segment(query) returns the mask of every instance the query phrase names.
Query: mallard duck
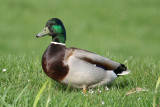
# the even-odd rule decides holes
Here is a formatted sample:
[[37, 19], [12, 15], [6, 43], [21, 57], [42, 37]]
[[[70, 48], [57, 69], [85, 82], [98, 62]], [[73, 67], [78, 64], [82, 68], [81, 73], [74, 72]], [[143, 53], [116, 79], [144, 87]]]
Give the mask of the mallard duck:
[[66, 36], [66, 31], [63, 24], [61, 20], [57, 18], [53, 18], [49, 20], [48, 20], [46, 24], [44, 29], [39, 33], [35, 36], [38, 38], [48, 35], [52, 37], [52, 41], [44, 53], [42, 59], [42, 67], [45, 73], [51, 78], [60, 83], [69, 85], [76, 88], [82, 88], [85, 93], [88, 87], [89, 88], [90, 88], [102, 85], [107, 85], [114, 81], [118, 76], [127, 74], [131, 71], [127, 71], [127, 67], [124, 65], [120, 63], [115, 62], [109, 59], [91, 52], [85, 50], [74, 48], [68, 48], [65, 46]]

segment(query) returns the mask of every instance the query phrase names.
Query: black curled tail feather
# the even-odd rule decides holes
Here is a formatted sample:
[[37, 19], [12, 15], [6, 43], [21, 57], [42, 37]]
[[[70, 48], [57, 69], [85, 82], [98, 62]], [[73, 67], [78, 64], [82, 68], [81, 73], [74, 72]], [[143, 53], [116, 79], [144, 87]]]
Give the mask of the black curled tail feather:
[[122, 72], [127, 70], [127, 67], [123, 64], [122, 64], [115, 70], [114, 71], [116, 75], [118, 74], [121, 74]]

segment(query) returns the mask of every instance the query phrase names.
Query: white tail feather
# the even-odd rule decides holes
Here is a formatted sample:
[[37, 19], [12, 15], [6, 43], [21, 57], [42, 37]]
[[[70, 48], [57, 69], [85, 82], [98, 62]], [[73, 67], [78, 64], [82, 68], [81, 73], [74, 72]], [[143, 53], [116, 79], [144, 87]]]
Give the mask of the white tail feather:
[[116, 75], [126, 75], [130, 73], [132, 71], [129, 70], [128, 71], [124, 71], [121, 73]]

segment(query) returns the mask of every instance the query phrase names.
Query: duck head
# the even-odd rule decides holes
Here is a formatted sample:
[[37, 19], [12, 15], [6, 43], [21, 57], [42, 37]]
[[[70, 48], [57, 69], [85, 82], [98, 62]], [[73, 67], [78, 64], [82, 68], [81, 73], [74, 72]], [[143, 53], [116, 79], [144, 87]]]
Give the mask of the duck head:
[[41, 32], [36, 35], [37, 38], [39, 38], [47, 35], [52, 36], [52, 41], [55, 42], [61, 43], [65, 43], [66, 39], [66, 32], [63, 24], [61, 20], [57, 18], [53, 18], [49, 20], [48, 20], [44, 28]]

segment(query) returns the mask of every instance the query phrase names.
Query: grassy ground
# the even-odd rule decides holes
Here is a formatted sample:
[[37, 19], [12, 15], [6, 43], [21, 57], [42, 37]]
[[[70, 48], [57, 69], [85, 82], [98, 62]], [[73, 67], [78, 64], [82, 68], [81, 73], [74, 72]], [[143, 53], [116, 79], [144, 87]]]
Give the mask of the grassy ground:
[[[16, 0], [12, 1], [8, 0], [2, 0], [0, 4], [0, 106], [33, 106], [34, 101], [37, 94], [45, 82], [49, 79], [49, 81], [38, 102], [38, 106], [51, 106], [49, 107], [58, 106], [56, 107], [65, 106], [79, 106], [77, 107], [85, 106], [90, 107], [95, 106], [131, 106], [150, 107], [153, 103], [153, 98], [157, 80], [160, 75], [160, 54], [159, 56], [160, 50], [159, 48], [160, 44], [160, 29], [160, 11], [159, 13], [160, 5], [160, 0], [123, 0], [121, 1], [117, 0], [113, 1], [109, 0], [105, 0], [101, 1], [97, 0], [83, 0], [79, 1], [71, 0], [66, 1], [54, 0], [43, 1], [41, 0], [38, 2], [34, 0]], [[47, 20], [53, 17], [58, 17], [63, 21], [67, 31], [67, 40], [66, 45], [69, 46], [76, 47], [88, 50], [106, 57], [118, 62], [125, 63], [132, 72], [130, 75], [121, 77], [109, 86], [109, 91], [105, 90], [105, 87], [98, 87], [93, 89], [93, 93], [82, 94], [82, 91], [78, 89], [72, 89], [55, 82], [47, 77], [42, 70], [41, 65], [41, 58], [43, 53], [51, 40], [50, 36], [39, 39], [35, 38], [35, 36], [44, 26]], [[126, 93], [136, 87], [140, 87], [149, 91], [136, 93], [127, 96]], [[158, 90], [156, 94], [156, 104], [160, 104], [160, 91]], [[7, 72], [2, 72], [5, 68]], [[101, 93], [97, 90], [101, 90]]]

